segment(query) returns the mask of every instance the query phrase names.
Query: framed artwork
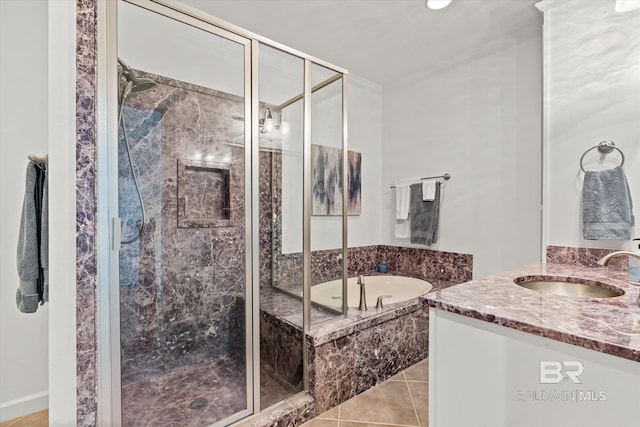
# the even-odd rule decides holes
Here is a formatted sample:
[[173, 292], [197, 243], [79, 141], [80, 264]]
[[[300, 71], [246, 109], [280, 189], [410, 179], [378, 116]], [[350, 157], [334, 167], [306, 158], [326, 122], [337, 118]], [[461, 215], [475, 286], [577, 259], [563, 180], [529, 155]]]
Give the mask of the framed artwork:
[[[312, 176], [312, 214], [319, 216], [342, 215], [342, 149], [318, 145], [311, 145]], [[361, 153], [348, 151], [348, 174], [347, 178], [348, 204], [348, 215], [359, 215], [361, 211]]]

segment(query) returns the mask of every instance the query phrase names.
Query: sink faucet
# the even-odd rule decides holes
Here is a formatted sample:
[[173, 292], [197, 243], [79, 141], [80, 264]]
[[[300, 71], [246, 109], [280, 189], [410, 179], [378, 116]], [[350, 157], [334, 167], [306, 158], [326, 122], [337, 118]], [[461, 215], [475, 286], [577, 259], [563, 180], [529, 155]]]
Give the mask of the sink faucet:
[[358, 310], [361, 311], [367, 311], [366, 299], [365, 290], [365, 284], [363, 275], [358, 275], [357, 283], [360, 287], [360, 296]]
[[631, 251], [621, 250], [619, 251], [615, 251], [608, 254], [603, 257], [599, 260], [598, 259], [597, 264], [602, 266], [606, 266], [610, 260], [611, 259], [615, 257], [622, 256], [629, 256], [634, 257], [640, 259], [640, 255], [637, 253]]
[[[615, 257], [622, 256], [628, 256], [640, 259], [640, 254], [631, 251], [621, 250], [619, 251], [615, 251], [608, 254], [601, 258], [597, 263], [602, 266], [606, 266], [608, 264], [609, 260]], [[630, 283], [637, 284], [635, 279], [631, 279], [631, 269], [630, 271]], [[639, 307], [640, 305], [640, 293], [637, 300]]]

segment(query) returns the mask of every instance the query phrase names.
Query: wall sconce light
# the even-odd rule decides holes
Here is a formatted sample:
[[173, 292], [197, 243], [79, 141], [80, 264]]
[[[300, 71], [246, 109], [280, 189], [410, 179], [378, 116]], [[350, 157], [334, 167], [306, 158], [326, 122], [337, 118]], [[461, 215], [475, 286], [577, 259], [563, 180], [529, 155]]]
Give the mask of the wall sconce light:
[[627, 12], [640, 8], [640, 0], [616, 0], [616, 2], [614, 10], [621, 13]]
[[271, 132], [274, 128], [274, 123], [270, 108], [265, 109], [265, 119], [261, 121], [262, 127], [260, 128], [260, 132], [264, 134]]
[[442, 9], [446, 7], [450, 4], [452, 0], [426, 0], [425, 5], [428, 8], [432, 10], [437, 10]]
[[281, 113], [281, 117], [280, 130], [282, 135], [289, 135], [291, 131], [289, 122], [286, 119], [285, 113], [283, 112]]

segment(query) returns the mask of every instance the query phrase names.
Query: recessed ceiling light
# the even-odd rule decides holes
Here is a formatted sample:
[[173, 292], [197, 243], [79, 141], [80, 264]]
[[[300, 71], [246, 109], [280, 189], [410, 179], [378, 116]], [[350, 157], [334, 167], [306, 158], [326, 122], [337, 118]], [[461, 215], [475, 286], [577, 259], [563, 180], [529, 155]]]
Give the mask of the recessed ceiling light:
[[616, 0], [615, 11], [618, 12], [627, 12], [640, 8], [640, 0]]
[[450, 4], [452, 0], [426, 0], [426, 7], [433, 10], [437, 10], [442, 9], [449, 5]]

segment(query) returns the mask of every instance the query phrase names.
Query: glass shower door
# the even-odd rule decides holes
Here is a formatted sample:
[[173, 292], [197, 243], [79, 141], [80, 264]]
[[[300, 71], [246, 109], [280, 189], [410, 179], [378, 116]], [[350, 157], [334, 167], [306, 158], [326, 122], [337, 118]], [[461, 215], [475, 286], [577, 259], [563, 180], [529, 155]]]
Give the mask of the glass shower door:
[[160, 5], [136, 0], [118, 2], [119, 112], [118, 178], [122, 241], [119, 262], [122, 423], [128, 426], [182, 425], [187, 426], [223, 425], [252, 412], [251, 333], [250, 238], [250, 173], [249, 125], [250, 41]]
[[304, 390], [304, 336], [302, 292], [303, 288], [303, 157], [304, 141], [303, 136], [304, 62], [302, 58], [264, 44], [259, 45], [259, 153], [260, 269], [260, 400], [262, 409]]

